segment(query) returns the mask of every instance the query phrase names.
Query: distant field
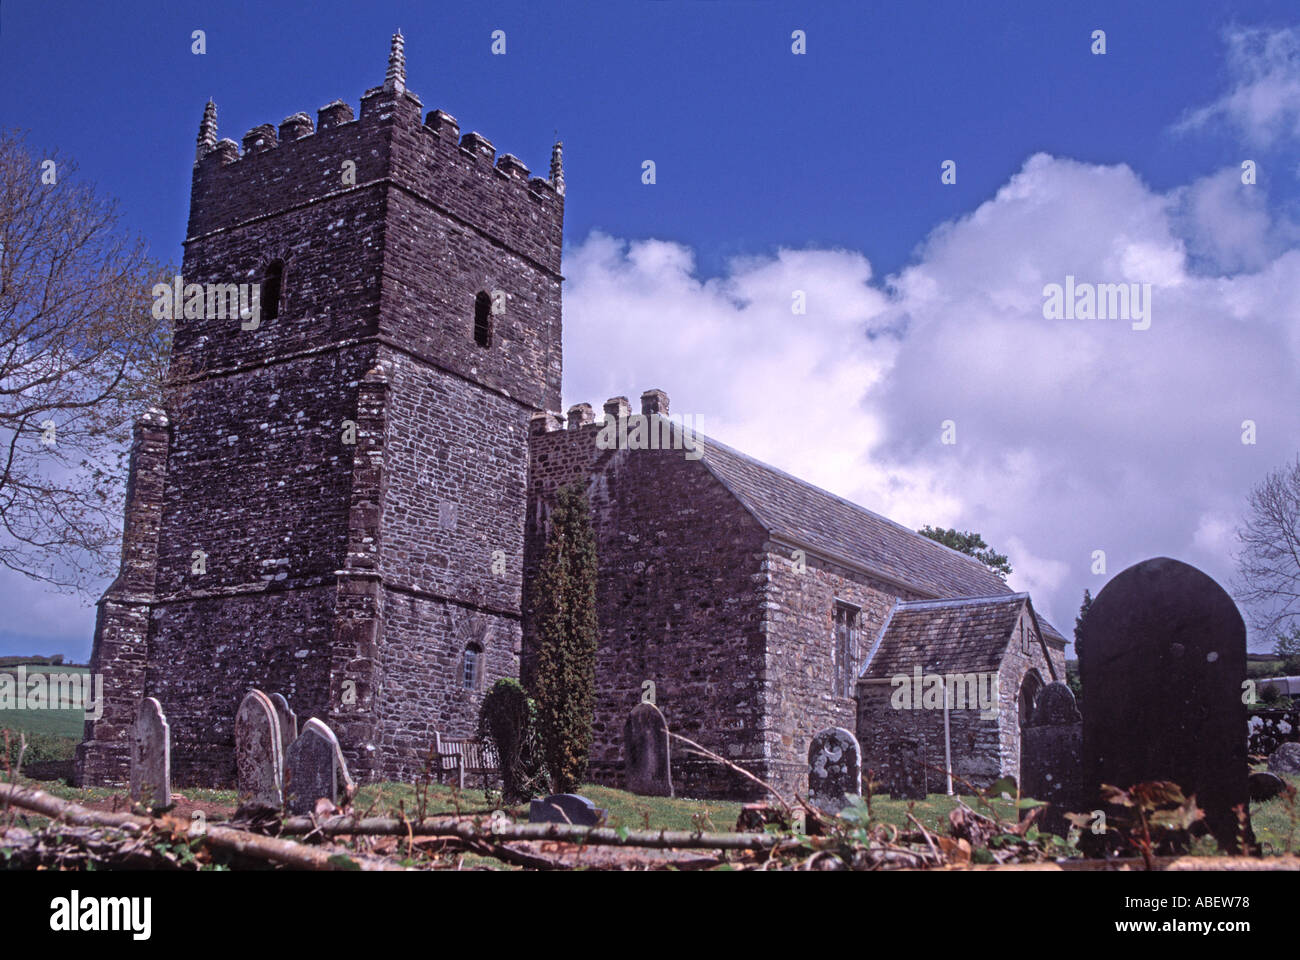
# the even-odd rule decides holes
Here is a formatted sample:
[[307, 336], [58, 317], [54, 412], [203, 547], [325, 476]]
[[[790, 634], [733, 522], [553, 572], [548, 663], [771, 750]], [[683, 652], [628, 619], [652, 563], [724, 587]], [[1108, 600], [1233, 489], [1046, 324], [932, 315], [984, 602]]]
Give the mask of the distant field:
[[[66, 699], [59, 709], [0, 709], [0, 729], [36, 733], [57, 737], [73, 738], [79, 741], [83, 734], [85, 715], [82, 709], [70, 709]], [[81, 675], [88, 673], [89, 667], [40, 664], [32, 664], [30, 660], [25, 660], [27, 679], [50, 674]], [[0, 672], [16, 679], [18, 664], [6, 664]]]

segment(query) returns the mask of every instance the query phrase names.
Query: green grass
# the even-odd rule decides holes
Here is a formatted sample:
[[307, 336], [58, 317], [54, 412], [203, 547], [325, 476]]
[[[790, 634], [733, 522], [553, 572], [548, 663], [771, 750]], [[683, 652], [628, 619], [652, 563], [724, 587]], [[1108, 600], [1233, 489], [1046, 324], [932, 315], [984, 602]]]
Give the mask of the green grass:
[[948, 814], [958, 806], [958, 799], [978, 813], [993, 817], [994, 813], [1005, 822], [1014, 823], [1018, 820], [1014, 801], [996, 799], [989, 803], [976, 796], [950, 796], [943, 794], [931, 794], [923, 801], [892, 800], [885, 797], [872, 797], [871, 810], [875, 819], [896, 825], [901, 829], [916, 829], [908, 818], [909, 813], [924, 826], [927, 831], [947, 835], [949, 828]]
[[[1280, 796], [1268, 801], [1251, 803], [1251, 824], [1258, 843], [1269, 853], [1278, 854], [1300, 850], [1300, 796], [1293, 806], [1287, 803], [1285, 796]], [[1280, 773], [1281, 778], [1294, 787], [1300, 787], [1300, 777]], [[1266, 765], [1259, 765], [1253, 769], [1264, 770]]]
[[[637, 796], [624, 791], [593, 784], [584, 784], [575, 791], [588, 798], [598, 807], [608, 810], [608, 822], [611, 826], [642, 830], [648, 822], [650, 829], [689, 830], [729, 831], [733, 829], [741, 807], [739, 802]], [[527, 821], [528, 805], [503, 806], [495, 795], [487, 795], [480, 789], [469, 788], [459, 792], [449, 786], [430, 784], [425, 802], [425, 815], [480, 814], [487, 816], [495, 809], [501, 809], [517, 821]], [[419, 808], [417, 789], [410, 784], [382, 783], [362, 786], [353, 804], [354, 811], [384, 815], [401, 809], [409, 816], [415, 816]]]

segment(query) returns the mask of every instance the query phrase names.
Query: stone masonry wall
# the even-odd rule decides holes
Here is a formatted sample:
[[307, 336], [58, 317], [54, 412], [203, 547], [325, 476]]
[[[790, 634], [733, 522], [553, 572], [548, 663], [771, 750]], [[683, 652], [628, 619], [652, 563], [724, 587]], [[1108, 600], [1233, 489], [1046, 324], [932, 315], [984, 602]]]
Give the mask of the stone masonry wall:
[[[384, 636], [380, 655], [384, 689], [379, 703], [381, 770], [384, 776], [409, 776], [421, 772], [434, 731], [459, 738], [474, 735], [481, 696], [499, 677], [518, 676], [527, 458], [527, 411], [515, 402], [391, 350], [382, 362], [389, 373], [380, 563], [385, 589]], [[473, 642], [484, 654], [477, 684], [469, 691], [462, 684], [464, 650]]]
[[849, 668], [855, 681], [862, 661], [903, 589], [804, 551], [804, 571], [800, 573], [792, 555], [794, 548], [768, 541], [764, 567], [767, 583], [765, 600], [767, 649], [763, 689], [766, 714], [765, 742], [776, 784], [787, 793], [807, 791], [807, 755], [812, 736], [832, 725], [855, 731], [858, 707], [854, 697], [839, 696], [835, 690], [837, 646], [834, 635], [834, 617], [837, 600], [861, 610], [857, 662]]
[[[641, 698], [643, 681], [654, 681], [657, 703], [673, 730], [756, 772], [767, 775], [760, 679], [764, 674], [762, 622], [762, 530], [699, 461], [687, 461], [682, 450], [597, 450], [598, 423], [576, 429], [534, 434], [529, 486], [534, 509], [529, 519], [527, 576], [532, 576], [545, 544], [544, 506], [561, 484], [575, 478], [583, 480], [591, 504], [599, 558], [598, 613], [600, 636], [591, 774], [596, 781], [622, 786], [622, 736], [625, 717]], [[714, 763], [688, 759], [675, 747], [674, 780], [679, 796], [754, 795], [754, 786]], [[526, 657], [533, 644], [525, 617]]]

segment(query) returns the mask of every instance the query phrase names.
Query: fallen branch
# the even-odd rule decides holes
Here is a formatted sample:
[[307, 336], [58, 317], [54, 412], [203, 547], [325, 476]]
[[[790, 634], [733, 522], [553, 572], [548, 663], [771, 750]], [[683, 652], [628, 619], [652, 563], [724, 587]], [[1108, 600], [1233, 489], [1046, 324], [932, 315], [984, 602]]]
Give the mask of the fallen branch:
[[170, 817], [155, 819], [130, 814], [95, 811], [35, 789], [11, 784], [0, 784], [0, 793], [9, 803], [61, 822], [87, 827], [110, 827], [135, 836], [150, 832], [162, 833], [178, 841], [198, 842], [208, 847], [290, 867], [309, 870], [389, 870], [402, 869], [382, 860], [333, 847], [310, 846], [287, 840], [250, 833], [229, 827], [210, 825], [203, 831], [191, 831], [189, 822]]
[[767, 850], [781, 843], [784, 838], [772, 834], [736, 833], [713, 833], [682, 831], [637, 831], [554, 823], [504, 824], [478, 824], [468, 819], [446, 819], [427, 821], [406, 821], [389, 818], [356, 818], [344, 816], [317, 820], [307, 817], [288, 818], [281, 823], [280, 834], [290, 836], [316, 833], [325, 836], [356, 835], [382, 835], [424, 837], [455, 837], [470, 841], [498, 842], [547, 840], [587, 844], [660, 849], [678, 848], [744, 850]]
[[793, 805], [789, 802], [772, 786], [737, 764], [713, 752], [693, 741], [683, 736], [669, 731], [669, 736], [686, 744], [695, 752], [702, 756], [719, 763], [738, 773], [757, 784], [774, 797], [781, 805], [785, 811], [787, 816], [793, 816]]

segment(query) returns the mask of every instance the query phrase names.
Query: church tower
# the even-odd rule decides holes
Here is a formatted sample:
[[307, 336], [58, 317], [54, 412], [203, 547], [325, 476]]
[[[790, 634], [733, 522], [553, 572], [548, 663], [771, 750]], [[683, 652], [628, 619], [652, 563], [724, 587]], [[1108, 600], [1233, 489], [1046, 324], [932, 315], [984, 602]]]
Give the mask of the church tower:
[[[317, 716], [332, 725], [358, 778], [410, 778], [421, 772], [434, 734], [469, 736], [483, 694], [496, 678], [518, 675], [529, 424], [534, 414], [559, 410], [561, 376], [561, 252], [564, 182], [558, 142], [545, 180], [439, 111], [428, 113], [407, 86], [401, 33], [393, 38], [385, 83], [362, 96], [359, 116], [344, 102], [249, 131], [240, 144], [217, 137], [216, 107], [208, 103], [200, 127], [183, 264], [184, 316], [177, 302], [170, 408], [141, 418], [133, 450], [121, 574], [101, 600], [91, 667], [105, 676], [105, 710], [77, 751], [82, 783], [117, 782], [127, 776], [129, 727], [141, 697], [157, 697], [171, 723], [173, 780], [179, 785], [234, 783], [234, 713], [249, 688], [284, 694], [299, 717]], [[225, 297], [232, 285], [260, 291], [255, 308]]]

